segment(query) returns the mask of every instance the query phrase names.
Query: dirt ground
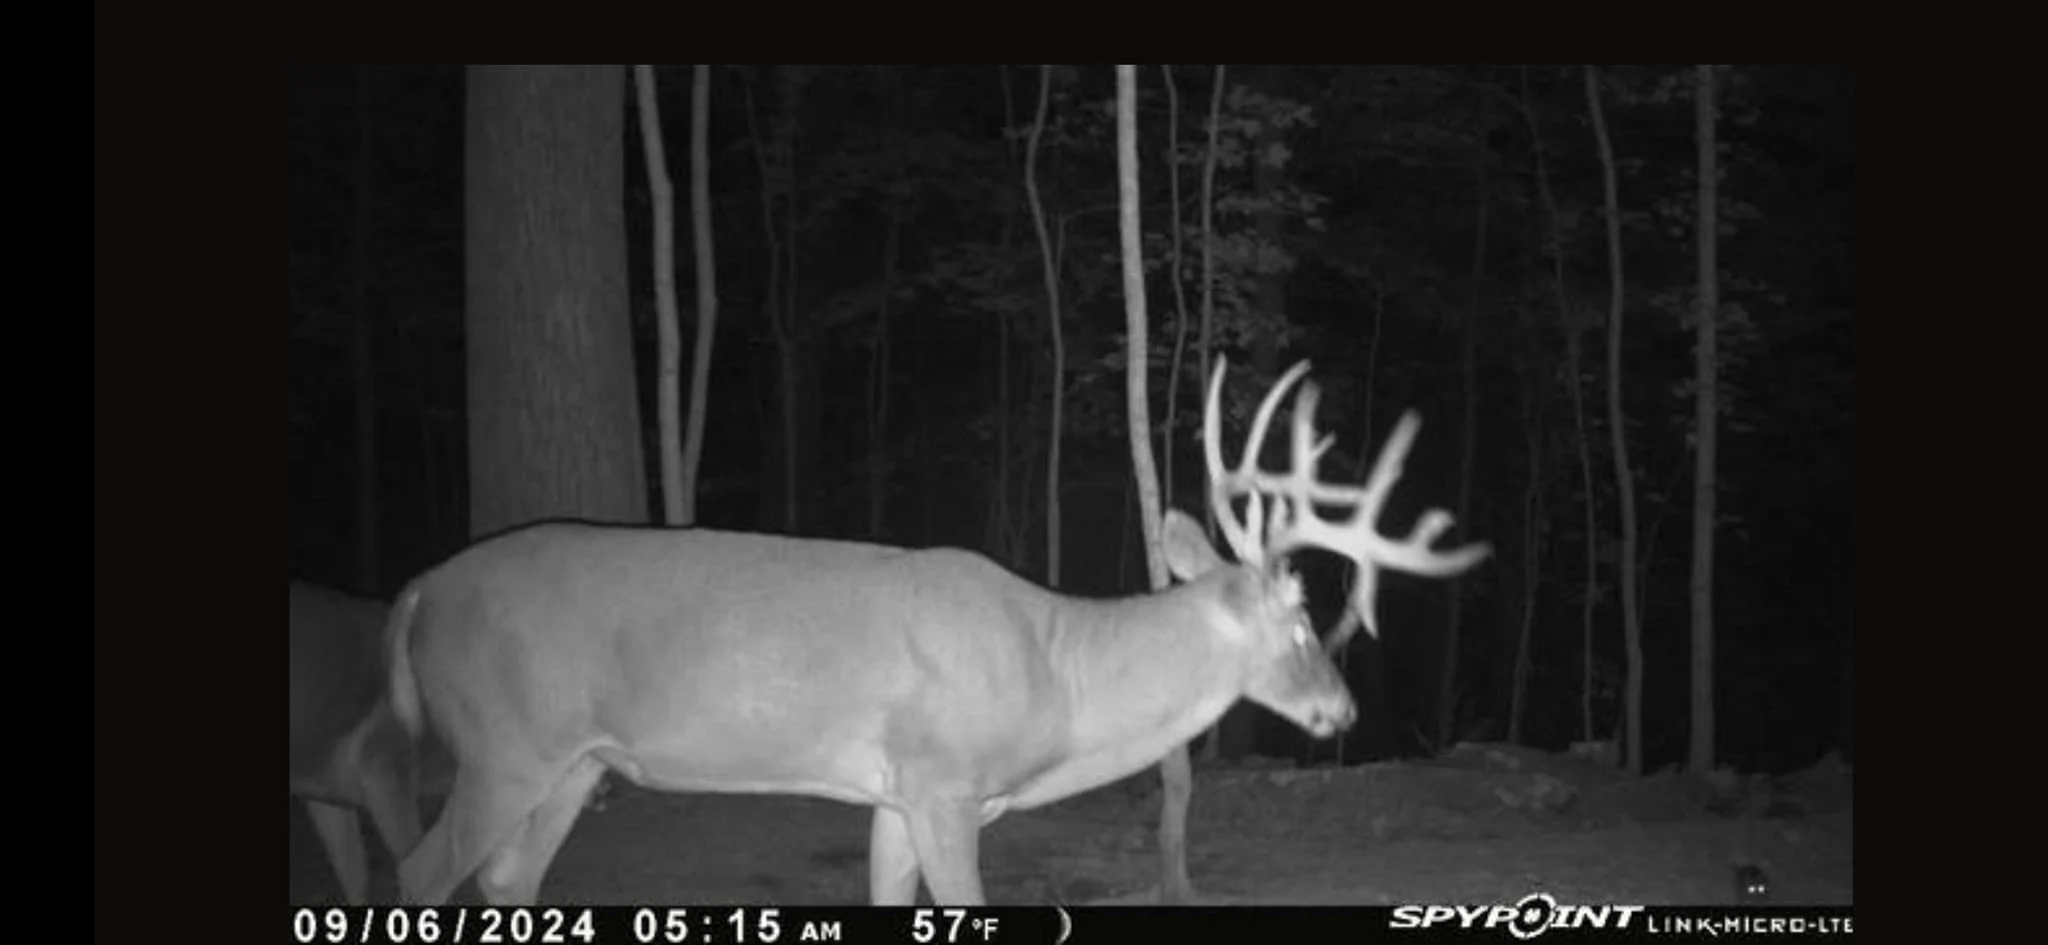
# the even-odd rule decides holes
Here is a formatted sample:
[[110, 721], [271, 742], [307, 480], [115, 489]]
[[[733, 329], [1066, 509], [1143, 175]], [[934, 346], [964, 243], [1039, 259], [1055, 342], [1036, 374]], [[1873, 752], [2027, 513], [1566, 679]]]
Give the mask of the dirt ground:
[[[1189, 828], [1189, 871], [1206, 904], [1356, 905], [1407, 902], [1496, 903], [1544, 890], [1565, 903], [1725, 904], [1735, 900], [1734, 867], [1747, 862], [1765, 870], [1773, 903], [1853, 905], [1853, 770], [1832, 758], [1783, 779], [1691, 778], [1667, 774], [1638, 779], [1577, 758], [1500, 745], [1464, 745], [1437, 760], [1298, 770], [1281, 761], [1199, 769]], [[868, 808], [800, 797], [653, 793], [615, 780], [601, 807], [585, 810], [544, 883], [542, 899], [555, 904], [865, 904]], [[983, 831], [980, 860], [991, 904], [1133, 904], [1153, 901], [1156, 876], [1157, 771], [1046, 808], [1006, 815]], [[298, 803], [291, 803], [291, 904], [339, 903], [340, 893]], [[395, 898], [391, 867], [373, 842], [373, 897]], [[474, 901], [474, 888], [465, 886], [457, 901]]]

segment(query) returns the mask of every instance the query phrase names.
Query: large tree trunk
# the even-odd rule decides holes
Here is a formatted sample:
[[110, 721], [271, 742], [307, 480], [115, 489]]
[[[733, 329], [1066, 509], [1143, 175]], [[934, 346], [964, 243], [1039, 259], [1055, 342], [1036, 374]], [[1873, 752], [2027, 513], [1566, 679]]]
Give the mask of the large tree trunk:
[[624, 68], [615, 66], [469, 68], [466, 121], [466, 332], [472, 534], [482, 535], [538, 518], [564, 516], [643, 523], [647, 516], [628, 304], [623, 207]]

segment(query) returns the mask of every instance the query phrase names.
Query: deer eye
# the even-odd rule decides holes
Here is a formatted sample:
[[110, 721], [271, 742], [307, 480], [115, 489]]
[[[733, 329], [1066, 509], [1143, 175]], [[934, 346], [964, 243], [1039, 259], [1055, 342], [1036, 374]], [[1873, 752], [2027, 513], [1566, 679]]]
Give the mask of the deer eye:
[[1296, 620], [1293, 625], [1293, 643], [1297, 646], [1306, 648], [1314, 646], [1317, 641], [1305, 620]]

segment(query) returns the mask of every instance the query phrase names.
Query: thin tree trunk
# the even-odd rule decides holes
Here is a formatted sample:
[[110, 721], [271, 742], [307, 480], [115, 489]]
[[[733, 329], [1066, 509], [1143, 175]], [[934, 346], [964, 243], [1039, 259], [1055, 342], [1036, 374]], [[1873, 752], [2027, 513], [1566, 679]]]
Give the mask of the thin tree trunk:
[[375, 321], [371, 309], [370, 243], [374, 226], [374, 123], [370, 74], [367, 66], [357, 66], [356, 99], [358, 142], [354, 172], [354, 231], [352, 240], [354, 303], [351, 353], [354, 393], [354, 432], [356, 443], [355, 498], [355, 568], [358, 590], [368, 594], [380, 594], [378, 566], [377, 405], [374, 342]]
[[1644, 769], [1642, 699], [1644, 663], [1635, 569], [1637, 536], [1633, 475], [1628, 453], [1622, 395], [1622, 355], [1625, 282], [1621, 249], [1621, 228], [1616, 167], [1599, 94], [1597, 67], [1584, 66], [1585, 85], [1603, 172], [1610, 273], [1607, 398], [1614, 473], [1616, 478], [1621, 525], [1621, 551], [1618, 561], [1629, 676], [1626, 687], [1627, 751], [1630, 772], [1640, 775]]
[[1177, 491], [1174, 444], [1177, 433], [1178, 394], [1187, 339], [1188, 315], [1182, 276], [1182, 240], [1181, 199], [1178, 155], [1179, 139], [1178, 125], [1179, 103], [1172, 65], [1161, 65], [1161, 72], [1168, 99], [1168, 142], [1165, 162], [1169, 173], [1171, 220], [1170, 279], [1175, 302], [1175, 337], [1167, 387], [1165, 426], [1161, 436], [1165, 504], [1172, 505]]
[[1583, 520], [1583, 548], [1585, 584], [1581, 596], [1581, 740], [1591, 743], [1596, 737], [1593, 714], [1595, 660], [1594, 653], [1595, 613], [1599, 595], [1598, 545], [1599, 535], [1591, 440], [1592, 433], [1586, 410], [1582, 376], [1583, 364], [1582, 346], [1576, 326], [1570, 324], [1570, 315], [1562, 310], [1560, 315], [1566, 337], [1566, 357], [1574, 419], [1574, 437], [1581, 475]]
[[673, 188], [667, 169], [658, 98], [658, 90], [652, 65], [634, 65], [643, 151], [653, 204], [653, 267], [656, 295], [659, 345], [657, 379], [660, 476], [665, 524], [685, 526], [693, 522], [693, 504], [685, 495], [681, 453], [680, 386], [680, 345], [674, 271], [674, 247]]
[[[1226, 66], [1218, 64], [1215, 68], [1207, 131], [1207, 143], [1202, 180], [1201, 213], [1202, 249], [1200, 352], [1200, 375], [1205, 383], [1212, 373], [1212, 353], [1214, 334], [1214, 262], [1215, 236], [1213, 220], [1215, 174], [1218, 162], [1221, 108], [1226, 86]], [[1213, 542], [1219, 535], [1211, 502], [1202, 503], [1206, 531]]]
[[1046, 482], [1047, 582], [1054, 590], [1060, 586], [1060, 531], [1059, 474], [1063, 423], [1065, 358], [1055, 249], [1048, 233], [1036, 178], [1038, 152], [1049, 103], [1051, 74], [1049, 65], [1041, 65], [1041, 78], [1036, 114], [1028, 145], [1024, 178], [1033, 221], [1040, 245], [1047, 304], [1047, 316], [1053, 347], [1052, 411]]
[[1521, 70], [1523, 114], [1531, 130], [1539, 194], [1544, 207], [1559, 328], [1564, 340], [1566, 379], [1572, 402], [1575, 447], [1580, 467], [1584, 538], [1583, 542], [1584, 588], [1581, 597], [1581, 634], [1580, 741], [1594, 741], [1593, 696], [1595, 608], [1598, 596], [1598, 522], [1590, 434], [1583, 394], [1583, 368], [1578, 329], [1573, 320], [1565, 286], [1563, 251], [1556, 203], [1549, 182], [1543, 136], [1533, 109], [1525, 65]]
[[[1167, 587], [1169, 577], [1161, 545], [1162, 521], [1158, 483], [1151, 446], [1147, 377], [1148, 331], [1140, 224], [1135, 119], [1135, 66], [1117, 65], [1117, 132], [1121, 250], [1127, 341], [1126, 392], [1129, 440], [1145, 540], [1149, 585], [1155, 593]], [[1176, 745], [1162, 761], [1163, 797], [1159, 836], [1161, 855], [1161, 901], [1170, 903], [1191, 901], [1194, 893], [1186, 869], [1185, 828], [1192, 777], [1186, 744]]]
[[1545, 211], [1552, 268], [1552, 284], [1566, 357], [1566, 379], [1572, 402], [1575, 446], [1580, 468], [1584, 539], [1584, 587], [1581, 598], [1581, 642], [1580, 741], [1591, 742], [1596, 738], [1593, 719], [1595, 606], [1598, 598], [1598, 522], [1590, 434], [1583, 394], [1583, 365], [1578, 329], [1573, 320], [1565, 286], [1563, 251], [1556, 204], [1549, 182], [1543, 137], [1533, 109], [1525, 66], [1521, 69], [1523, 113], [1531, 132], [1539, 192]]
[[692, 114], [692, 194], [693, 236], [697, 290], [697, 323], [693, 354], [689, 410], [681, 460], [682, 472], [683, 524], [696, 524], [696, 497], [708, 409], [708, 378], [713, 350], [718, 309], [716, 286], [715, 246], [711, 226], [711, 201], [708, 183], [708, 135], [710, 66], [698, 63], [693, 70]]
[[[1471, 282], [1471, 300], [1464, 319], [1460, 364], [1462, 388], [1461, 448], [1456, 516], [1461, 522], [1469, 517], [1475, 453], [1478, 397], [1476, 370], [1476, 344], [1479, 307], [1483, 297], [1482, 286], [1489, 225], [1490, 205], [1486, 155], [1482, 144], [1478, 159], [1478, 205]], [[1461, 579], [1453, 576], [1445, 583], [1448, 603], [1443, 641], [1443, 661], [1440, 666], [1437, 737], [1437, 746], [1447, 751], [1456, 741], [1458, 659], [1461, 639], [1463, 600]]]
[[1524, 427], [1528, 440], [1528, 478], [1523, 499], [1523, 571], [1521, 613], [1513, 660], [1508, 735], [1509, 744], [1521, 744], [1531, 658], [1531, 647], [1540, 568], [1542, 499], [1542, 448], [1544, 439], [1539, 414], [1535, 404], [1535, 392], [1541, 389], [1539, 382], [1529, 384], [1524, 406]]
[[1696, 406], [1697, 464], [1694, 485], [1693, 567], [1691, 577], [1692, 618], [1691, 741], [1688, 767], [1695, 772], [1711, 772], [1715, 767], [1716, 744], [1713, 599], [1718, 389], [1717, 169], [1714, 65], [1696, 66], [1698, 159], [1699, 163], [1698, 254], [1699, 307], [1696, 317]]

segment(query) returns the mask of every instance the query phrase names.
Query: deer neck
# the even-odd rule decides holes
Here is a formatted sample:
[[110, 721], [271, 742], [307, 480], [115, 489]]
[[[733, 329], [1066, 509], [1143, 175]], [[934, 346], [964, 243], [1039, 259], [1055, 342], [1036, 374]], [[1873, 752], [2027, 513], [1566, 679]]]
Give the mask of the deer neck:
[[1219, 578], [1208, 578], [1159, 593], [1115, 600], [1057, 599], [1053, 606], [1047, 643], [1056, 675], [1063, 681], [1070, 710], [1071, 748], [1068, 759], [1018, 799], [1022, 802], [1052, 800], [1121, 778], [1155, 763], [1169, 751], [1209, 728], [1243, 693], [1242, 658], [1217, 626], [1227, 618], [1221, 599]]

